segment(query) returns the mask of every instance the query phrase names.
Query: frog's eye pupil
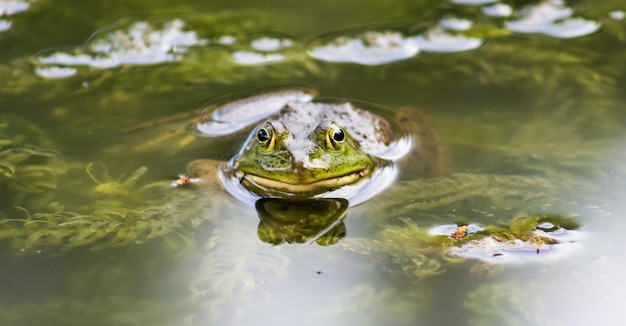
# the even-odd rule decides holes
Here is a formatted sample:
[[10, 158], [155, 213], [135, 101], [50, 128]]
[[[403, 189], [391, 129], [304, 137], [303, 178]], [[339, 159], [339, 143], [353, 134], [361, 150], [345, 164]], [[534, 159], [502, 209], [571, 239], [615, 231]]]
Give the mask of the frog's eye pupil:
[[257, 135], [257, 138], [259, 142], [263, 143], [268, 141], [270, 137], [268, 132], [265, 128], [261, 128], [263, 129], [260, 129]]
[[333, 134], [333, 140], [335, 140], [337, 142], [342, 142], [345, 138], [345, 134], [343, 130], [339, 128], [335, 130]]

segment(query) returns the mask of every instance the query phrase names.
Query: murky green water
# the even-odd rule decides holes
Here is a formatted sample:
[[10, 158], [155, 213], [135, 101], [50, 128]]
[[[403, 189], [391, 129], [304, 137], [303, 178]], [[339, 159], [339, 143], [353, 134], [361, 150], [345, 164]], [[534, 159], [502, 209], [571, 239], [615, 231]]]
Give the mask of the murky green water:
[[[342, 2], [236, 1], [217, 3], [194, 1], [0, 1], [0, 325], [285, 325], [294, 323], [352, 325], [620, 325], [625, 268], [621, 227], [625, 209], [626, 155], [625, 69], [626, 7], [621, 1], [514, 1], [486, 4], [445, 1], [394, 1]], [[273, 85], [306, 85], [317, 89], [323, 98], [348, 98], [396, 109], [407, 105], [428, 116], [451, 160], [441, 176], [427, 177], [404, 171], [387, 191], [338, 215], [330, 216], [322, 236], [316, 223], [293, 223], [281, 228], [217, 186], [171, 186], [192, 159], [229, 159], [248, 135], [205, 138], [189, 134], [184, 127], [210, 99], [247, 88]], [[460, 224], [510, 238], [471, 247], [447, 237]], [[523, 244], [539, 228], [549, 233], [559, 244]], [[180, 118], [155, 124], [150, 122], [174, 116]]]

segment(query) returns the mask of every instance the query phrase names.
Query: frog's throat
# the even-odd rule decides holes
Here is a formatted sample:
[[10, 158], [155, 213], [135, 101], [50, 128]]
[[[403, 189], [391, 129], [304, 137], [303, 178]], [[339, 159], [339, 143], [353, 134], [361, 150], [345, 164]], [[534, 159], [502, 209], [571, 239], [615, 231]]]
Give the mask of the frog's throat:
[[324, 179], [309, 183], [292, 183], [271, 179], [248, 173], [243, 173], [240, 177], [240, 183], [245, 186], [246, 183], [250, 183], [255, 187], [263, 189], [268, 189], [281, 192], [297, 194], [314, 193], [319, 193], [355, 183], [364, 177], [368, 176], [372, 172], [368, 169], [365, 169], [340, 176], [327, 179]]

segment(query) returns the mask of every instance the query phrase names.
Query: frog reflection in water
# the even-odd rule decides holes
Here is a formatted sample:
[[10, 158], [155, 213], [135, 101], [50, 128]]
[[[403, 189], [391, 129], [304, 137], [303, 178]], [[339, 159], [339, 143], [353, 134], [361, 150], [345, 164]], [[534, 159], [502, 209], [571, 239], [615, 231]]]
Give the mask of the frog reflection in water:
[[[351, 103], [320, 103], [312, 102], [314, 91], [306, 89], [287, 89], [256, 95], [220, 106], [205, 114], [193, 128], [201, 134], [208, 136], [219, 136], [238, 131], [254, 123], [262, 122], [251, 133], [244, 147], [222, 170], [222, 180], [226, 189], [232, 194], [240, 198], [246, 194], [239, 185], [260, 197], [305, 199], [324, 197], [349, 199], [352, 205], [360, 203], [391, 185], [397, 173], [393, 163], [410, 154], [417, 154], [419, 163], [413, 162], [412, 167], [419, 166], [423, 171], [434, 172], [442, 155], [438, 145], [427, 144], [437, 138], [430, 128], [422, 128], [412, 119], [407, 118], [408, 113], [417, 111], [409, 108], [400, 110], [397, 121], [391, 122], [373, 113], [356, 107]], [[196, 160], [187, 167], [191, 174], [215, 167], [215, 162], [208, 160]], [[425, 137], [415, 139], [418, 134]]]

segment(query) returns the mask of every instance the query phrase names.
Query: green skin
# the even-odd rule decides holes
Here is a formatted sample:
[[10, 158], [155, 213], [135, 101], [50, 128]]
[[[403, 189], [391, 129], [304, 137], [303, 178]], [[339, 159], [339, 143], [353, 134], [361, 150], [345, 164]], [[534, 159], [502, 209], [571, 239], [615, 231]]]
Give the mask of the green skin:
[[370, 152], [371, 149], [381, 150], [387, 147], [391, 138], [391, 130], [387, 121], [381, 117], [347, 104], [301, 103], [295, 102], [287, 105], [254, 130], [248, 142], [238, 156], [233, 159], [231, 169], [245, 188], [261, 196], [282, 197], [310, 197], [367, 179], [377, 168], [386, 164], [388, 160], [377, 157]]
[[[242, 154], [234, 160], [235, 170], [242, 176], [244, 186], [253, 190], [257, 187], [253, 183], [259, 183], [267, 188], [277, 188], [295, 193], [318, 194], [348, 184], [356, 183], [363, 178], [369, 177], [378, 164], [376, 159], [364, 151], [359, 144], [348, 131], [344, 131], [345, 137], [340, 143], [331, 139], [332, 129], [316, 128], [304, 142], [309, 149], [304, 155], [295, 154], [299, 150], [292, 148], [290, 140], [294, 139], [289, 129], [281, 132], [273, 131], [274, 139], [265, 143], [259, 142], [257, 138], [252, 139]], [[250, 181], [253, 175], [258, 182]], [[329, 147], [328, 141], [332, 142]]]
[[[433, 128], [429, 126], [428, 120], [417, 108], [403, 107], [396, 112], [392, 124], [382, 117], [347, 103], [326, 103], [291, 101], [269, 116], [251, 133], [248, 141], [237, 156], [232, 159], [224, 171], [231, 181], [262, 197], [287, 198], [311, 198], [350, 185], [354, 185], [371, 178], [373, 173], [401, 158], [402, 171], [425, 176], [437, 175], [447, 163], [446, 155]], [[215, 174], [197, 172], [210, 170], [216, 163], [210, 160], [195, 160], [187, 167], [191, 177], [200, 177], [211, 183], [215, 183]], [[237, 116], [255, 109], [263, 109], [264, 105], [260, 104], [246, 110], [237, 108]], [[251, 98], [263, 100], [277, 96], [271, 93]], [[230, 109], [217, 109], [226, 115], [231, 113]], [[251, 100], [245, 98], [242, 107]], [[409, 133], [414, 141], [407, 141]], [[394, 149], [388, 154], [392, 145]]]

